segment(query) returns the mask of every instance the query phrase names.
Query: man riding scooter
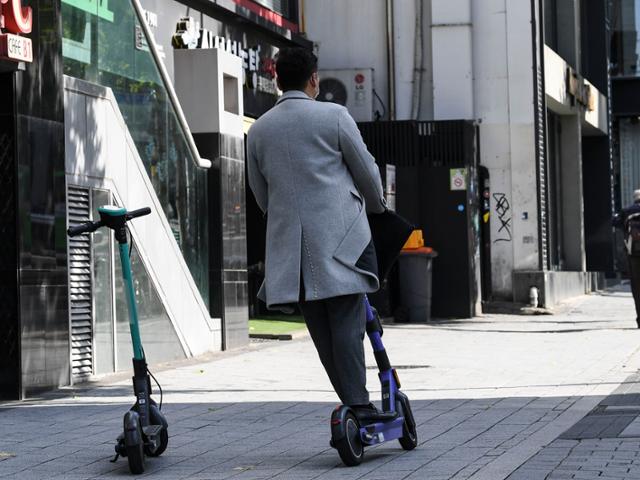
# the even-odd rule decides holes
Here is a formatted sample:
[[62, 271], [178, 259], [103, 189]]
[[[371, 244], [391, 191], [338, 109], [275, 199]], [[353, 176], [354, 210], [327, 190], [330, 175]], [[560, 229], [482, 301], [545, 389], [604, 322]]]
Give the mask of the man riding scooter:
[[363, 342], [366, 322], [365, 294], [379, 289], [377, 263], [366, 213], [383, 213], [386, 208], [379, 170], [364, 143], [355, 122], [343, 106], [314, 101], [320, 91], [316, 55], [302, 48], [286, 48], [279, 51], [276, 67], [279, 88], [285, 92], [273, 108], [257, 120], [249, 132], [247, 166], [249, 183], [258, 204], [267, 217], [266, 262], [265, 280], [258, 295], [270, 309], [291, 310], [294, 303], [299, 305], [321, 361], [340, 400], [351, 407], [360, 421], [384, 416], [370, 401], [367, 389]]

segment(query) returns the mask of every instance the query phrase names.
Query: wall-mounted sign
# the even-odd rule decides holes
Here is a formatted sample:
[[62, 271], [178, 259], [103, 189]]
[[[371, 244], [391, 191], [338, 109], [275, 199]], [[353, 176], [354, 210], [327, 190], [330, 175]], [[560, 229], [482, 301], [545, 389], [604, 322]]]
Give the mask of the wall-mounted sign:
[[32, 9], [29, 7], [22, 7], [21, 0], [0, 0], [0, 60], [8, 60], [16, 62], [33, 62], [33, 51], [31, 39], [27, 38], [22, 35], [31, 33], [32, 27]]
[[450, 191], [463, 190], [467, 189], [467, 168], [458, 168], [456, 169], [450, 169]]

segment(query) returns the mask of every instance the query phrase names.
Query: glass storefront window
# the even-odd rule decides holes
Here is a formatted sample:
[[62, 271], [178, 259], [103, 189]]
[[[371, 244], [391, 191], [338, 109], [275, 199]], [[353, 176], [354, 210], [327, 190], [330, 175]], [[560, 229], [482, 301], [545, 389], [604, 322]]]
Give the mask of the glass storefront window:
[[[94, 344], [95, 348], [94, 357], [94, 374], [112, 373], [115, 367], [114, 350], [113, 294], [112, 260], [113, 256], [112, 241], [113, 234], [110, 229], [102, 228], [92, 234], [91, 241], [92, 246], [93, 276]], [[95, 221], [99, 219], [98, 207], [112, 204], [110, 193], [104, 190], [92, 189], [92, 220]]]
[[640, 27], [640, 0], [609, 0], [609, 14], [611, 25], [611, 53], [610, 58], [612, 75], [625, 76], [640, 76], [640, 39], [639, 35]]
[[[153, 363], [164, 362], [186, 358], [170, 319], [165, 310], [156, 290], [138, 253], [135, 243], [131, 241], [130, 245], [132, 249], [130, 257], [136, 302], [139, 320], [140, 332], [147, 360]], [[118, 252], [114, 257], [116, 302], [117, 370], [125, 370], [130, 368], [133, 352], [129, 322], [129, 314], [122, 276], [122, 267]]]
[[208, 214], [207, 171], [196, 166], [188, 148], [184, 133], [181, 129], [164, 84], [132, 5], [129, 0], [62, 0], [63, 46], [64, 70], [65, 74], [111, 88], [142, 160], [187, 264], [205, 302], [209, 304], [208, 257]]

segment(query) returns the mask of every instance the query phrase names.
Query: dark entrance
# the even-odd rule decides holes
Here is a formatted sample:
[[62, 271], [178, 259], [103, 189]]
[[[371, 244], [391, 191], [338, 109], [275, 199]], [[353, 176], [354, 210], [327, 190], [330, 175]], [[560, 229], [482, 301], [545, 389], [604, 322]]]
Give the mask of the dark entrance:
[[[487, 269], [485, 279], [490, 273], [489, 251], [483, 252], [484, 262], [480, 262], [481, 242], [481, 215], [480, 188], [478, 163], [479, 151], [477, 126], [473, 122], [459, 121], [425, 122], [413, 121], [371, 122], [359, 124], [365, 142], [384, 173], [387, 164], [396, 165], [396, 194], [397, 212], [423, 230], [426, 244], [434, 248], [438, 253], [433, 269], [432, 315], [437, 318], [469, 318], [475, 316], [480, 290], [481, 264]], [[461, 184], [460, 177], [465, 179]]]

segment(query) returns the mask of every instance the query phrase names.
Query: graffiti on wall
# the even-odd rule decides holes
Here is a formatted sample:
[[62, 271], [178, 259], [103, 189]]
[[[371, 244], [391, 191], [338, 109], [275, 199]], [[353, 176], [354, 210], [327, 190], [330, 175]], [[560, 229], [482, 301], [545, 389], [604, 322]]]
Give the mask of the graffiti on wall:
[[495, 202], [495, 208], [499, 223], [499, 228], [497, 233], [497, 237], [494, 243], [503, 242], [508, 242], [512, 241], [512, 233], [511, 229], [512, 227], [511, 222], [512, 220], [510, 204], [505, 193], [494, 193], [493, 198]]

